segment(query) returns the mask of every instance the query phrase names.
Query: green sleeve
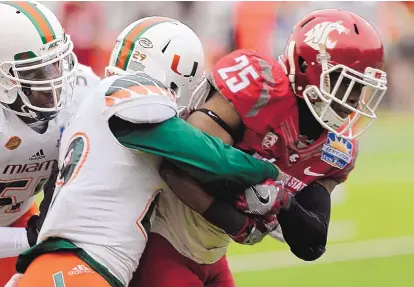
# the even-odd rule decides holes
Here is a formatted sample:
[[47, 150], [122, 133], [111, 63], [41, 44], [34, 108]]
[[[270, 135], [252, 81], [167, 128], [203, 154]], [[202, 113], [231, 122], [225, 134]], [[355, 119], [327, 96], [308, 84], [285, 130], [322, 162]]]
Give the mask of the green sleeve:
[[276, 179], [278, 172], [277, 168], [271, 163], [257, 159], [229, 145], [223, 143], [221, 139], [209, 135], [193, 127], [184, 121], [178, 118], [173, 118], [162, 123], [143, 126], [126, 132], [118, 133], [114, 133], [120, 143], [129, 148], [140, 150], [149, 153], [161, 156], [171, 161], [188, 172], [202, 183], [207, 183], [220, 180], [224, 180], [239, 184], [252, 185], [263, 181], [269, 178]]

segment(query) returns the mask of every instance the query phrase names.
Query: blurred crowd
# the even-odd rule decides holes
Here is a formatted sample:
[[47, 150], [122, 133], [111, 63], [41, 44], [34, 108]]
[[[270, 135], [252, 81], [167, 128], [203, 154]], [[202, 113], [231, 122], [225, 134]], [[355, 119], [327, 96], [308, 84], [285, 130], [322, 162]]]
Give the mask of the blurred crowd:
[[393, 2], [354, 1], [310, 2], [233, 2], [199, 1], [164, 2], [159, 1], [143, 2], [124, 2], [120, 1], [102, 2], [71, 2], [57, 1], [43, 3], [55, 12], [74, 43], [79, 62], [92, 67], [95, 72], [101, 76], [108, 61], [117, 36], [127, 25], [140, 18], [148, 16], [165, 16], [178, 19], [188, 25], [199, 35], [205, 45], [207, 71], [218, 58], [235, 49], [246, 48], [259, 50], [270, 55], [276, 56], [282, 53], [293, 24], [306, 14], [314, 10], [325, 8], [336, 8], [349, 10], [362, 16], [375, 26], [383, 39], [386, 53], [386, 70], [388, 74], [389, 90], [383, 101], [383, 107], [401, 111], [414, 111], [414, 97], [411, 93], [414, 76], [414, 2], [397, 1]]

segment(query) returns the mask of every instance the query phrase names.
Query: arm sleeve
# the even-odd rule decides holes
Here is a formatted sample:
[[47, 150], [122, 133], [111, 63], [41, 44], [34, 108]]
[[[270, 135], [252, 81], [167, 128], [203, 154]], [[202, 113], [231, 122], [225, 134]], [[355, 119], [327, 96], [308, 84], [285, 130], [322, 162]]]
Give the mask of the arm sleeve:
[[209, 135], [193, 127], [184, 121], [178, 118], [172, 118], [160, 124], [142, 125], [135, 125], [125, 121], [119, 122], [120, 118], [113, 117], [110, 126], [112, 131], [120, 143], [129, 148], [140, 150], [149, 153], [161, 156], [169, 160], [187, 172], [202, 183], [207, 183], [222, 180], [226, 180], [238, 184], [245, 184], [249, 185], [261, 182], [268, 178], [276, 179], [278, 175], [278, 170], [273, 164], [257, 159], [243, 152], [223, 143], [220, 139]]
[[298, 257], [306, 261], [312, 261], [318, 259], [325, 251], [327, 241], [328, 227], [330, 218], [331, 204], [330, 196], [325, 187], [316, 182], [306, 187], [293, 199], [288, 209], [281, 209], [278, 219], [282, 229], [283, 235], [292, 252]]

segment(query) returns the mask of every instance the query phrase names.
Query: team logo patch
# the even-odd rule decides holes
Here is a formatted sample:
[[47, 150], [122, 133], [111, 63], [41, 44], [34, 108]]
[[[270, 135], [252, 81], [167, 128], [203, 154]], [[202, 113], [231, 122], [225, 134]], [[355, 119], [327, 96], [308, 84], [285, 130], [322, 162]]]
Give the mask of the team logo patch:
[[292, 153], [289, 157], [289, 161], [290, 163], [294, 163], [298, 162], [300, 158], [299, 154], [295, 153]]
[[[337, 39], [338, 35], [345, 34], [349, 34], [350, 30], [343, 25], [342, 21], [332, 22], [326, 21], [328, 22], [317, 23], [312, 29], [308, 31], [305, 35], [304, 43], [305, 43], [314, 49], [320, 51], [319, 44], [324, 44], [327, 49], [334, 49], [337, 43]], [[337, 35], [332, 34], [333, 30], [337, 32]]]
[[5, 148], [9, 150], [13, 150], [17, 149], [20, 145], [22, 141], [20, 137], [16, 136], [12, 136], [12, 138], [11, 136], [7, 142], [6, 141]]
[[86, 134], [79, 132], [72, 137], [68, 145], [65, 156], [61, 165], [59, 175], [56, 184], [60, 186], [64, 185], [70, 182], [76, 177], [84, 163], [89, 153], [89, 139]]
[[261, 146], [263, 150], [267, 150], [274, 146], [278, 140], [278, 136], [275, 134], [271, 132], [268, 132], [265, 136], [262, 141]]
[[336, 168], [343, 169], [347, 164], [351, 163], [352, 159], [353, 145], [349, 140], [336, 136], [333, 132], [329, 132], [325, 143], [324, 144], [322, 149], [321, 160]]
[[149, 39], [145, 38], [140, 38], [138, 41], [138, 42], [142, 47], [147, 48], [153, 48], [153, 44], [152, 43]]

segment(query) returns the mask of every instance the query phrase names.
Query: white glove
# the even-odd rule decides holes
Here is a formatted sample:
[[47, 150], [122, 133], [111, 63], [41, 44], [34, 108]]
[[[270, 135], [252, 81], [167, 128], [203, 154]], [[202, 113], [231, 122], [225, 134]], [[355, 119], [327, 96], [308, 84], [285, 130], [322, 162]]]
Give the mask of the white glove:
[[285, 205], [286, 200], [288, 196], [287, 192], [284, 188], [284, 183], [280, 181], [275, 182], [271, 180], [264, 181], [265, 182], [251, 186], [245, 190], [244, 194], [240, 195], [236, 202], [236, 207], [240, 210], [246, 213], [256, 215], [264, 215], [272, 213], [277, 214], [280, 209], [280, 207]]
[[275, 230], [271, 231], [269, 234], [271, 237], [283, 243], [286, 243], [285, 239], [284, 239], [282, 230], [280, 225], [278, 225]]
[[27, 232], [25, 228], [15, 227], [0, 227], [0, 258], [14, 257], [17, 256], [24, 251], [30, 248], [27, 236]]

